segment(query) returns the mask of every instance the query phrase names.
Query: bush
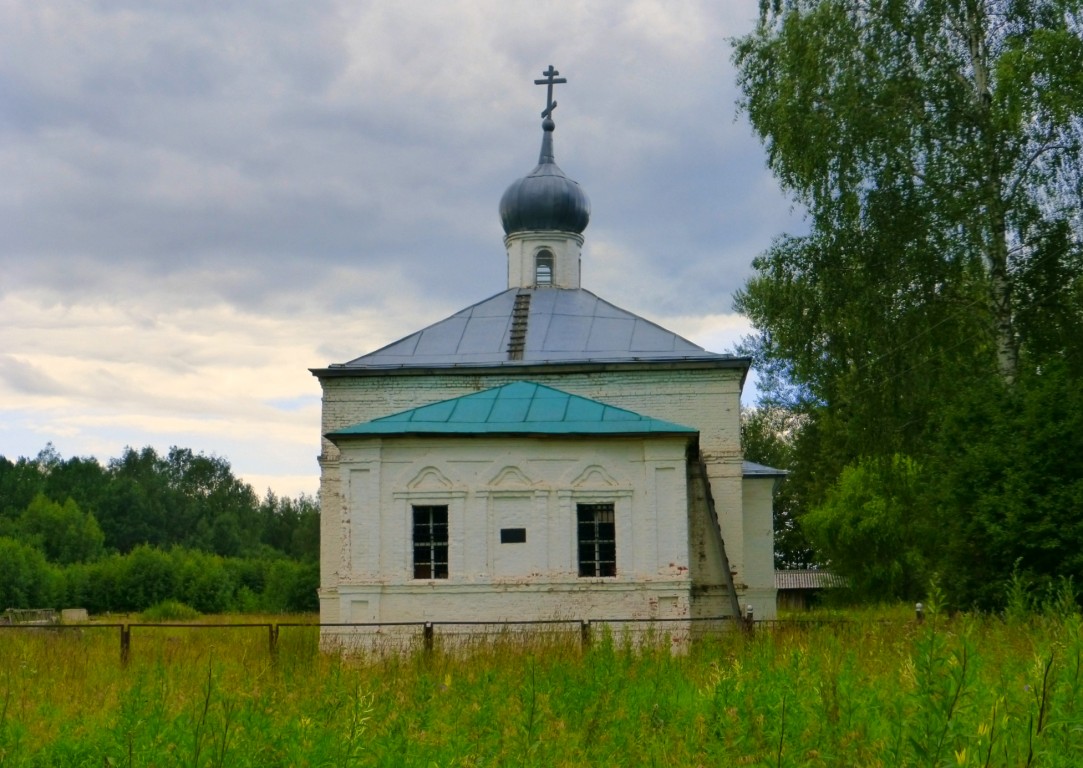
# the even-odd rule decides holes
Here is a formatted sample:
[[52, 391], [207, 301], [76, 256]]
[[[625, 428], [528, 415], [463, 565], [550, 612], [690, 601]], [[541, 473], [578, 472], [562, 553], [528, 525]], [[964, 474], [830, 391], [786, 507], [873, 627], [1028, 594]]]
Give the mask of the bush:
[[804, 516], [802, 523], [809, 538], [828, 562], [832, 570], [846, 579], [857, 597], [872, 601], [900, 599], [910, 601], [922, 598], [931, 574], [930, 562], [934, 561], [933, 549], [938, 539], [932, 514], [922, 496], [926, 484], [920, 466], [907, 456], [894, 455], [888, 461], [867, 457], [844, 468], [837, 481], [828, 491], [824, 502]]
[[175, 596], [203, 613], [223, 613], [233, 609], [235, 587], [225, 567], [223, 558], [196, 550], [181, 549], [173, 549], [171, 554], [177, 581]]
[[143, 612], [140, 617], [145, 621], [192, 621], [202, 616], [197, 610], [181, 602], [174, 600], [165, 600], [152, 606]]
[[19, 540], [0, 537], [0, 609], [81, 606], [94, 614], [111, 612], [136, 613], [173, 600], [204, 614], [232, 612], [310, 612], [319, 609], [316, 594], [319, 582], [318, 564], [293, 561], [276, 554], [272, 558], [225, 558], [196, 550], [177, 548], [167, 551], [141, 544], [126, 555], [110, 555], [91, 563], [74, 563], [65, 567], [50, 564], [40, 550]]
[[134, 549], [122, 559], [121, 577], [119, 586], [120, 610], [131, 611], [144, 610], [150, 606], [176, 596], [177, 584], [176, 568], [168, 554], [150, 546], [142, 545]]
[[0, 537], [0, 611], [4, 608], [55, 608], [62, 597], [63, 586], [61, 577], [55, 568], [49, 565], [41, 551], [13, 539]]
[[264, 597], [264, 608], [272, 612], [311, 612], [319, 609], [317, 590], [319, 586], [319, 564], [301, 563], [283, 560], [274, 562], [269, 569]]

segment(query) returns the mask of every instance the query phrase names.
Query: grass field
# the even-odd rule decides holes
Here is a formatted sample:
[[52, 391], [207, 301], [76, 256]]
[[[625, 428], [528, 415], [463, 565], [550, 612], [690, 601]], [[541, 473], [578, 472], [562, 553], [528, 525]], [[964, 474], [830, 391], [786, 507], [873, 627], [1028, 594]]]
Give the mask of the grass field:
[[906, 613], [885, 621], [853, 613], [845, 621], [760, 627], [751, 638], [735, 631], [696, 643], [685, 656], [600, 635], [585, 651], [576, 638], [539, 635], [521, 638], [495, 636], [462, 651], [347, 658], [319, 653], [315, 629], [284, 627], [272, 662], [266, 631], [249, 629], [146, 629], [134, 631], [129, 664], [120, 664], [117, 629], [0, 631], [0, 766], [728, 766], [1083, 766], [1083, 640], [1078, 613], [1012, 619], [931, 616], [920, 626]]

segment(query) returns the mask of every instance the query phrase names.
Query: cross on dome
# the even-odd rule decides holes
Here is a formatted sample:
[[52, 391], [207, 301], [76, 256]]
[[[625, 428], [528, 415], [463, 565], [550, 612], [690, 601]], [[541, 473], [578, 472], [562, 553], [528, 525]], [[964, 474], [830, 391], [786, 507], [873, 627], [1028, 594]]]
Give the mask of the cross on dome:
[[557, 102], [553, 100], [553, 85], [567, 83], [566, 78], [555, 77], [560, 73], [550, 64], [547, 70], [542, 73], [547, 79], [538, 79], [534, 80], [534, 84], [538, 85], [547, 84], [547, 105], [541, 114], [541, 118], [551, 118], [552, 111], [556, 108]]
[[[556, 127], [551, 115], [558, 103], [553, 99], [553, 86], [568, 81], [550, 64], [542, 79], [534, 80], [535, 85], [547, 85], [547, 106], [541, 114], [542, 141], [537, 164], [530, 173], [512, 183], [501, 198], [499, 209], [508, 255], [508, 272], [509, 288], [532, 288], [540, 286], [565, 289], [580, 289], [582, 234], [589, 222], [590, 206], [588, 198], [577, 182], [567, 177], [555, 162], [552, 138]], [[509, 355], [514, 351], [509, 345]]]

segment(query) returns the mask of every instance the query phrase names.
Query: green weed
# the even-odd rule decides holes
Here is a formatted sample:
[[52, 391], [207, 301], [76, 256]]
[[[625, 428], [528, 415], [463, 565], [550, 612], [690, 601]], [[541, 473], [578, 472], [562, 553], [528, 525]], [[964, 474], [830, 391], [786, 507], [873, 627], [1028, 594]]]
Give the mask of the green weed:
[[560, 766], [602, 765], [917, 766], [1070, 766], [1083, 751], [1083, 622], [1077, 612], [1047, 611], [1013, 622], [997, 617], [946, 616], [932, 601], [926, 620], [833, 616], [828, 619], [712, 635], [695, 641], [685, 654], [671, 655], [665, 636], [636, 638], [599, 631], [589, 648], [561, 633], [498, 633], [479, 639], [443, 640], [429, 653], [345, 656], [319, 653], [317, 628], [281, 627], [277, 655], [270, 655], [265, 628], [135, 628], [129, 664], [121, 664], [116, 630], [90, 627], [76, 631], [0, 632], [0, 766], [75, 765], [136, 766]]

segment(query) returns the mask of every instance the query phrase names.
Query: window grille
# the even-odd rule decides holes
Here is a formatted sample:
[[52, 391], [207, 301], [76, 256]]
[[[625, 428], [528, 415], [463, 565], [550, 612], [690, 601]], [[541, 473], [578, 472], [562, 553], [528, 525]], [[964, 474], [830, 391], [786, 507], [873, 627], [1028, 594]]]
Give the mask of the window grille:
[[577, 504], [577, 511], [579, 577], [612, 577], [616, 575], [615, 530], [615, 517], [614, 506], [611, 502], [599, 504]]
[[444, 505], [432, 505], [418, 506], [414, 505], [413, 510], [414, 579], [448, 579], [448, 507]]

